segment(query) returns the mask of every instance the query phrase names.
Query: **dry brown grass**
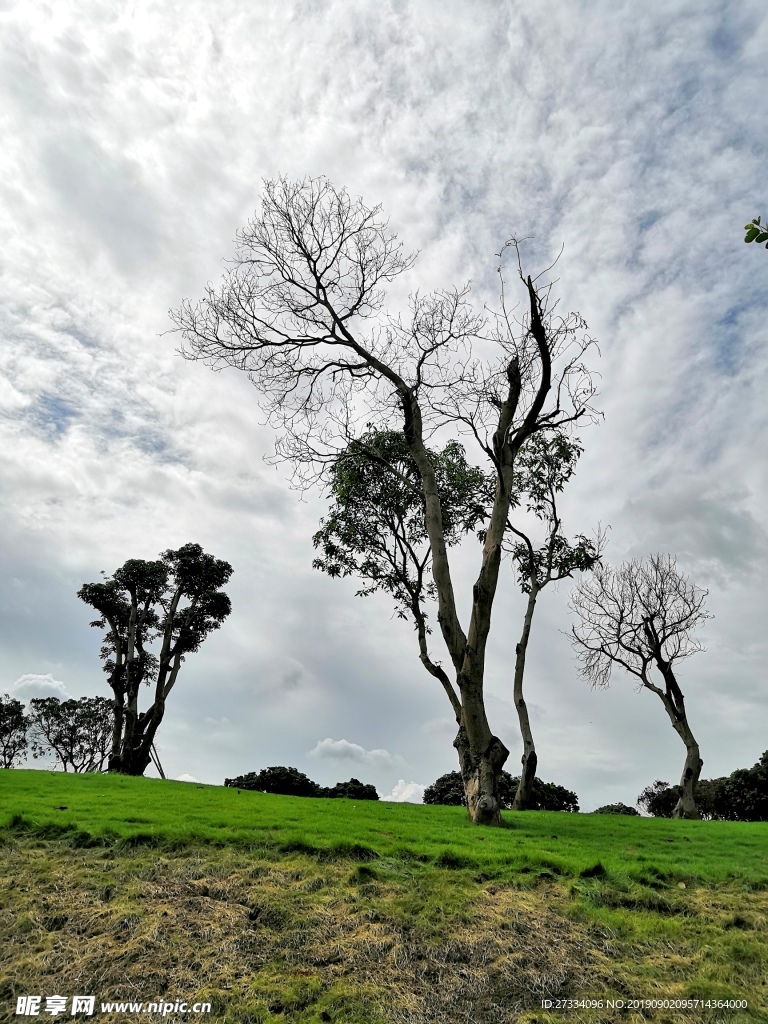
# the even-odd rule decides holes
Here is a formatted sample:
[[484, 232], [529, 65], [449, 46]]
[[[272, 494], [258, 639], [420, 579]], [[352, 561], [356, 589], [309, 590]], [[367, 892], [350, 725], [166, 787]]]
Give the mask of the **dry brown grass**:
[[[343, 862], [322, 864], [302, 854], [283, 857], [279, 863], [243, 852], [210, 849], [162, 854], [145, 849], [121, 854], [99, 849], [74, 850], [58, 845], [20, 841], [5, 847], [0, 869], [1, 1006], [10, 1007], [17, 994], [94, 994], [98, 1001], [170, 999], [211, 1000], [214, 1011], [208, 1019], [255, 1024], [259, 1022], [378, 1024], [507, 1024], [514, 1021], [632, 1021], [632, 1015], [541, 1014], [542, 997], [615, 994], [664, 969], [670, 994], [685, 976], [691, 957], [685, 946], [631, 945], [606, 927], [575, 913], [565, 888], [555, 882], [527, 892], [497, 883], [471, 883], [454, 872], [452, 888], [422, 892], [418, 875], [405, 876]], [[725, 928], [738, 914], [723, 896], [720, 905], [701, 907]], [[768, 895], [756, 894], [748, 926], [767, 920]], [[679, 1016], [647, 1015], [643, 1020], [701, 1020], [689, 1012]], [[120, 1014], [96, 1015], [101, 1024], [130, 1019]], [[161, 1019], [147, 1014], [131, 1020]]]

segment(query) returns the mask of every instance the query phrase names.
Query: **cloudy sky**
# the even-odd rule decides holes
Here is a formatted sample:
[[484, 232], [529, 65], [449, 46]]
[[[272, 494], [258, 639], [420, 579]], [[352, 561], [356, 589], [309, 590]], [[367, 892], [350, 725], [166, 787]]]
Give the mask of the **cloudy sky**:
[[[232, 564], [232, 616], [183, 667], [157, 741], [166, 775], [210, 782], [275, 764], [296, 766], [324, 785], [355, 775], [394, 799], [420, 799], [423, 786], [456, 767], [453, 720], [443, 691], [418, 662], [415, 634], [384, 596], [355, 598], [356, 580], [334, 580], [312, 569], [312, 536], [329, 505], [319, 491], [301, 497], [288, 487], [289, 469], [264, 464], [275, 442], [246, 377], [232, 368], [218, 374], [178, 356], [167, 311], [219, 279], [236, 232], [258, 208], [262, 178], [324, 175], [384, 210], [408, 250], [422, 251], [406, 285], [424, 290], [472, 281], [477, 305], [495, 299], [495, 253], [510, 235], [533, 236], [525, 251], [531, 271], [543, 270], [564, 245], [557, 271], [561, 307], [580, 311], [600, 345], [600, 424], [583, 430], [585, 452], [561, 505], [570, 534], [610, 524], [609, 561], [671, 551], [698, 585], [709, 589], [706, 651], [685, 663], [679, 675], [709, 778], [752, 765], [768, 745], [766, 679], [768, 446], [767, 251], [744, 245], [742, 225], [767, 209], [766, 156], [768, 17], [760, 0], [514, 2], [314, 0], [244, 3], [0, 0], [0, 111], [2, 115], [0, 293], [0, 694], [82, 696], [109, 693], [98, 659], [99, 637], [75, 591], [125, 562], [193, 541]], [[579, 675], [565, 634], [570, 622], [565, 583], [543, 594], [535, 621], [526, 682], [542, 777], [576, 790], [585, 811], [616, 799], [632, 804], [646, 783], [678, 779], [685, 753], [658, 700], [617, 672], [609, 691], [593, 693]], [[511, 661], [524, 607], [507, 561], [495, 606], [487, 673], [489, 717], [512, 752], [507, 767], [515, 774], [522, 751], [511, 696]], [[480, 553], [472, 537], [450, 556], [465, 630]], [[449, 662], [435, 634], [433, 654]]]

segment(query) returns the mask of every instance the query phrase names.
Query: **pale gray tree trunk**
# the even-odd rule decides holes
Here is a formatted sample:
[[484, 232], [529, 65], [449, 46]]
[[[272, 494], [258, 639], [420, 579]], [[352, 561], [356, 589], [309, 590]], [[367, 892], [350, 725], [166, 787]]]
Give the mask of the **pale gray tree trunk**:
[[695, 801], [696, 789], [703, 765], [698, 744], [688, 723], [683, 694], [679, 687], [670, 664], [657, 656], [657, 664], [665, 680], [666, 691], [646, 682], [647, 686], [659, 695], [675, 730], [681, 738], [686, 748], [686, 758], [680, 782], [680, 796], [673, 812], [672, 818], [697, 819], [701, 817]]
[[465, 637], [458, 619], [442, 524], [442, 514], [435, 475], [422, 440], [421, 412], [415, 399], [404, 399], [405, 435], [421, 477], [426, 509], [425, 523], [432, 553], [432, 569], [438, 593], [438, 621], [454, 665], [461, 701], [460, 744], [463, 748], [462, 776], [466, 792], [468, 814], [474, 823], [497, 825], [501, 823], [500, 774], [509, 752], [500, 739], [492, 733], [486, 715], [483, 694], [485, 651], [501, 558], [501, 545], [510, 504], [513, 456], [510, 446], [503, 441], [517, 403], [515, 380], [510, 383], [511, 396], [505, 404], [504, 417], [497, 432], [502, 478], [497, 483], [497, 492], [484, 546], [481, 570], [473, 589], [473, 603], [469, 632]]
[[[695, 801], [695, 795], [703, 764], [700, 754], [699, 747], [686, 723], [685, 724], [686, 760], [680, 783], [680, 796], [673, 813], [674, 818], [699, 819], [701, 815]], [[680, 735], [684, 735], [682, 730]]]
[[536, 602], [540, 588], [532, 580], [529, 594], [521, 639], [516, 647], [516, 656], [513, 697], [518, 716], [523, 744], [522, 768], [520, 780], [514, 799], [512, 810], [525, 810], [529, 805], [537, 764], [537, 757], [526, 703], [523, 694], [523, 682], [527, 649]]

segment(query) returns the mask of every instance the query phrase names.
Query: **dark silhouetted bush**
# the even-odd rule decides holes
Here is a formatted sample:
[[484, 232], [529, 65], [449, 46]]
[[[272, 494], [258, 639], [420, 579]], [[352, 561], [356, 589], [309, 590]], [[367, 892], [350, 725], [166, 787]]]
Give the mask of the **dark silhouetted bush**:
[[[578, 812], [579, 806], [576, 794], [559, 785], [543, 782], [539, 778], [535, 778], [532, 786], [530, 810], [550, 810], [570, 812]], [[461, 774], [457, 771], [445, 774], [439, 778], [430, 786], [426, 788], [423, 797], [423, 803], [454, 806], [467, 805]], [[499, 786], [499, 793], [504, 809], [510, 809], [519, 783], [519, 777], [512, 777], [507, 771], [502, 771]]]
[[[768, 750], [751, 769], [736, 769], [730, 776], [708, 780], [701, 779], [696, 787], [695, 799], [702, 818], [717, 820], [752, 821], [768, 821]], [[679, 788], [658, 780], [652, 786], [646, 787], [639, 796], [636, 804], [655, 817], [671, 817], [678, 798]]]
[[277, 766], [264, 769], [257, 773], [252, 773], [232, 779], [225, 779], [225, 785], [242, 789], [285, 795], [300, 796], [317, 796], [321, 788], [305, 775], [294, 768]]
[[360, 800], [379, 800], [375, 786], [363, 783], [353, 777], [347, 782], [340, 782], [332, 787], [321, 787], [295, 768], [289, 767], [269, 767], [258, 772], [254, 772], [231, 779], [225, 779], [225, 786], [234, 788], [286, 795], [334, 798], [346, 798]]
[[344, 798], [360, 800], [378, 800], [379, 798], [376, 788], [372, 785], [363, 783], [353, 777], [347, 782], [339, 782], [334, 787], [326, 788], [321, 787], [317, 795], [322, 797], [337, 798]]
[[639, 816], [639, 812], [634, 808], [620, 802], [602, 806], [593, 812], [597, 814], [609, 814], [620, 815]]

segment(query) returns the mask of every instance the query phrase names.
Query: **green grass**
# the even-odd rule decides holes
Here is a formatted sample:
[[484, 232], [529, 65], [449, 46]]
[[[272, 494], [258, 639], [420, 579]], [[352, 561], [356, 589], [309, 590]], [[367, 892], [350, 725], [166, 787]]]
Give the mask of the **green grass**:
[[[102, 999], [150, 998], [165, 991], [177, 998], [211, 998], [214, 1020], [310, 1024], [331, 1020], [354, 1024], [532, 1021], [768, 1021], [768, 823], [691, 822], [538, 812], [505, 815], [503, 829], [481, 829], [468, 822], [464, 809], [356, 801], [291, 798], [171, 781], [16, 770], [0, 772], [0, 945], [0, 1010], [45, 980], [48, 993], [80, 988], [89, 977]], [[662, 1008], [640, 1016], [605, 1010], [541, 1011], [541, 998], [748, 999], [749, 1010]]]

